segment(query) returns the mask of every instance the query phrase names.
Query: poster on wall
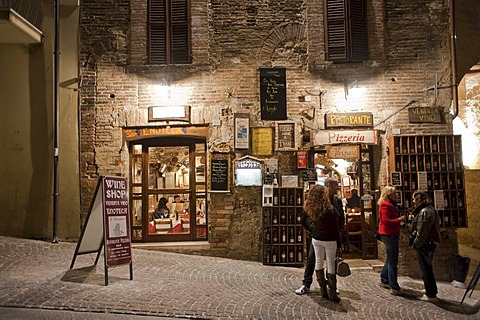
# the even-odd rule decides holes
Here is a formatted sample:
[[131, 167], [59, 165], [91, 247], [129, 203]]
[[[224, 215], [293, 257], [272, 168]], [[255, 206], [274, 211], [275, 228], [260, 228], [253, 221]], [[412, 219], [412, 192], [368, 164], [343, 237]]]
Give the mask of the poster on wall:
[[255, 155], [268, 156], [273, 155], [274, 127], [261, 127], [259, 128], [252, 128], [252, 154]]
[[261, 120], [287, 120], [286, 93], [286, 68], [260, 68], [260, 94], [261, 116]]
[[249, 131], [249, 114], [235, 114], [234, 119], [235, 149], [249, 149], [250, 132]]

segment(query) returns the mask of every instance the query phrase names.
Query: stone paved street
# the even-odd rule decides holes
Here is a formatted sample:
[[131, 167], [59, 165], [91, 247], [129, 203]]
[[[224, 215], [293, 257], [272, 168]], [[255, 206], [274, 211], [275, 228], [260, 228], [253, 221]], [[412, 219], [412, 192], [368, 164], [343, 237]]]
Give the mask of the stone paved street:
[[[313, 292], [304, 296], [295, 296], [294, 291], [301, 283], [304, 269], [266, 266], [258, 262], [252, 262], [138, 249], [133, 249], [133, 261], [134, 279], [129, 281], [129, 269], [126, 265], [109, 270], [109, 285], [104, 287], [104, 274], [102, 257], [96, 267], [93, 266], [95, 254], [78, 256], [73, 270], [69, 269], [76, 246], [75, 242], [52, 244], [48, 242], [4, 237], [0, 237], [0, 313], [0, 319], [12, 319], [15, 308], [43, 310], [61, 310], [75, 313], [78, 317], [64, 317], [70, 319], [80, 319], [88, 314], [105, 315], [105, 319], [113, 319], [112, 315], [148, 316], [153, 317], [207, 319], [459, 319], [480, 319], [480, 293], [474, 291], [471, 297], [467, 296], [463, 305], [459, 304], [465, 291], [443, 282], [439, 283], [439, 294], [440, 302], [435, 304], [416, 300], [424, 286], [419, 280], [401, 276], [399, 282], [403, 289], [402, 296], [393, 296], [378, 286], [379, 274], [368, 268], [354, 269], [352, 275], [338, 280], [342, 301], [338, 305], [321, 299], [316, 284]], [[63, 319], [64, 312], [53, 319]]]

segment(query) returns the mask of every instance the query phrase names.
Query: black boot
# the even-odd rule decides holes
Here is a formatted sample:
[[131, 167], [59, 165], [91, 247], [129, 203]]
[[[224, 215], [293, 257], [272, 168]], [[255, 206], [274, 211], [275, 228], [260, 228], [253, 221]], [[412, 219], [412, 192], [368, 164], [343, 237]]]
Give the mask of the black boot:
[[318, 283], [319, 283], [320, 289], [321, 294], [323, 298], [328, 300], [329, 298], [329, 296], [327, 292], [327, 282], [324, 276], [324, 270], [322, 269], [318, 270], [315, 270]]
[[337, 287], [336, 274], [328, 274], [328, 286], [329, 288], [328, 293], [331, 301], [338, 303], [341, 299], [338, 296], [336, 291]]

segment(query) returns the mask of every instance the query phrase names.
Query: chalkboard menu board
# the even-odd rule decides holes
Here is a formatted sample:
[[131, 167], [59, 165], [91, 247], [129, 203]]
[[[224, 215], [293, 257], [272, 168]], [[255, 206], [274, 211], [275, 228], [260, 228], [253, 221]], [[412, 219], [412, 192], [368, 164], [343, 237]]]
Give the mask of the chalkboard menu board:
[[401, 172], [391, 172], [391, 180], [392, 186], [402, 186], [402, 183]]
[[210, 190], [213, 191], [224, 192], [228, 192], [230, 188], [230, 155], [226, 153], [213, 153], [211, 157], [210, 170]]
[[261, 120], [287, 120], [286, 99], [286, 68], [260, 68], [260, 93], [261, 115]]
[[312, 168], [311, 170], [310, 168], [302, 171], [302, 180], [305, 181], [309, 181], [314, 182], [312, 181], [317, 181], [317, 176], [316, 169]]

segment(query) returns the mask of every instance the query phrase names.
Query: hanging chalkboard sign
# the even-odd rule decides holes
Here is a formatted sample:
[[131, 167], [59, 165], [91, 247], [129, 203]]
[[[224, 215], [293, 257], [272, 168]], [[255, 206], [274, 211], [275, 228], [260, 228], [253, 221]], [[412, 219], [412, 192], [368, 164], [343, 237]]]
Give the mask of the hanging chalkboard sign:
[[260, 68], [260, 91], [261, 113], [261, 120], [287, 120], [286, 97], [286, 68]]
[[226, 153], [212, 153], [211, 157], [210, 168], [210, 191], [215, 192], [228, 192], [230, 189], [230, 169], [231, 165], [230, 160], [230, 155]]
[[302, 171], [302, 179], [304, 182], [308, 182], [308, 181], [312, 182], [317, 181], [317, 174], [316, 169], [312, 168], [309, 168]]

